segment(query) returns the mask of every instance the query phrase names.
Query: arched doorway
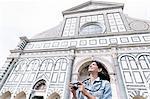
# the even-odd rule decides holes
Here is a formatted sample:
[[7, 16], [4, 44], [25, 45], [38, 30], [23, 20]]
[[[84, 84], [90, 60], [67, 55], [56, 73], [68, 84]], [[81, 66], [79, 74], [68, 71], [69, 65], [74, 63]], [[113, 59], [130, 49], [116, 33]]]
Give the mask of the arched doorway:
[[46, 81], [43, 79], [39, 80], [33, 87], [33, 91], [31, 95], [30, 94], [30, 99], [44, 99], [44, 98], [46, 91]]
[[11, 98], [11, 94], [8, 90], [7, 92], [3, 93], [1, 97], [0, 95], [0, 99], [10, 99]]
[[51, 94], [48, 98], [49, 99], [60, 99], [60, 95], [59, 94], [55, 92], [56, 93]]
[[19, 95], [18, 93], [14, 99], [26, 99], [26, 94], [24, 92], [20, 92]]
[[78, 79], [82, 81], [87, 78], [89, 77], [88, 68], [88, 67], [91, 62], [92, 61], [87, 61], [89, 62], [86, 62], [80, 66], [79, 70], [77, 71], [79, 72]]

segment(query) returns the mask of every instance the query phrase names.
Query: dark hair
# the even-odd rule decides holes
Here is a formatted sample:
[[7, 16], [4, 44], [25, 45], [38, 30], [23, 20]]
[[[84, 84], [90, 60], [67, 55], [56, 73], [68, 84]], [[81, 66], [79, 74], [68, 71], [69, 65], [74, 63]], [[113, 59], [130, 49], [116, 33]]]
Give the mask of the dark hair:
[[95, 60], [91, 61], [94, 62], [97, 64], [98, 68], [102, 68], [102, 71], [98, 73], [98, 77], [99, 76], [101, 80], [108, 80], [110, 83], [110, 77], [107, 70], [105, 68], [103, 64]]

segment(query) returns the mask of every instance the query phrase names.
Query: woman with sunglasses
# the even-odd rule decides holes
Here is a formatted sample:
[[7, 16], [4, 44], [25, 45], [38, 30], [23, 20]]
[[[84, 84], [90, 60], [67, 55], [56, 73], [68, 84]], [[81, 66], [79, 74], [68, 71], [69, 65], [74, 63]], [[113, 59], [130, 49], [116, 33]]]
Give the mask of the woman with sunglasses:
[[101, 63], [97, 61], [91, 61], [93, 62], [89, 65], [88, 70], [89, 74], [90, 74], [88, 79], [87, 79], [82, 82], [78, 82], [76, 87], [71, 82], [69, 86], [70, 88], [71, 93], [72, 91], [73, 97], [72, 99], [112, 99], [112, 94], [110, 82], [110, 77], [107, 71]]

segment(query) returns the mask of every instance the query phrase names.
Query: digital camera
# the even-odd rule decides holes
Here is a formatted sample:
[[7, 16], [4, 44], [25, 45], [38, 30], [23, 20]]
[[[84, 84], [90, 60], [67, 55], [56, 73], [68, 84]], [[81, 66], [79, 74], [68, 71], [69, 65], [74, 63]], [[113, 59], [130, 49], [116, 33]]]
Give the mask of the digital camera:
[[78, 82], [73, 82], [70, 84], [74, 85], [71, 87], [76, 90], [78, 89], [78, 85], [80, 85], [80, 83]]

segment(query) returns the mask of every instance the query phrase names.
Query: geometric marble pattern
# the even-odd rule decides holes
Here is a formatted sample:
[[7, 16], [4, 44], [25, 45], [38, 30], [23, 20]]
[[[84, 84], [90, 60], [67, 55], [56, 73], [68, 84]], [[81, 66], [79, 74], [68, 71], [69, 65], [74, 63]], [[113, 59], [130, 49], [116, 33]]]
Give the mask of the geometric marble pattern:
[[66, 78], [67, 68], [69, 62], [67, 58], [61, 57], [56, 59], [52, 58], [44, 58], [44, 60], [41, 56], [41, 58], [29, 58], [31, 59], [24, 58], [20, 59], [16, 64], [16, 68], [15, 69], [8, 78], [2, 90], [6, 88], [7, 86], [11, 88], [18, 86], [21, 86], [17, 88], [21, 88], [22, 84], [24, 88], [24, 86], [32, 87], [32, 83], [40, 79], [45, 79], [47, 83], [52, 84], [57, 84], [61, 85], [56, 87], [62, 87], [64, 86], [64, 82]]
[[149, 86], [150, 74], [150, 53], [144, 54], [146, 53], [142, 54], [138, 55], [138, 54], [135, 56], [131, 54], [128, 54], [120, 55], [118, 59], [121, 72], [125, 87], [128, 94], [128, 98], [131, 99], [134, 97], [136, 97], [140, 95], [141, 96], [148, 97], [149, 95], [150, 90]]
[[130, 38], [133, 40], [131, 41], [136, 42], [140, 42], [140, 40], [139, 36], [134, 36]]
[[63, 36], [74, 36], [75, 34], [76, 27], [77, 23], [77, 18], [67, 18], [66, 21], [63, 33]]
[[102, 37], [85, 38], [78, 39], [60, 40], [47, 41], [39, 42], [32, 42], [27, 44], [24, 50], [39, 49], [47, 49], [62, 48], [66, 48], [72, 46], [74, 46], [78, 48], [79, 47], [83, 47], [104, 46], [104, 45], [107, 46], [110, 44], [121, 44], [119, 45], [124, 44], [122, 45], [127, 44], [132, 44], [145, 43], [149, 43], [150, 41], [150, 35], [148, 34], [143, 34], [139, 35], [129, 35], [117, 36], [113, 36], [113, 39], [112, 36]]
[[89, 73], [87, 72], [88, 68], [88, 61], [95, 60], [95, 59], [103, 62], [108, 70], [110, 75], [111, 81], [110, 81], [112, 89], [112, 99], [125, 99], [127, 95], [127, 99], [150, 99], [150, 34], [149, 29], [150, 22], [138, 21], [133, 21], [137, 19], [130, 18], [123, 14], [123, 9], [124, 5], [119, 3], [92, 2], [92, 0], [86, 3], [85, 3], [80, 6], [74, 7], [69, 10], [63, 11], [63, 21], [56, 27], [44, 32], [30, 39], [20, 37], [21, 41], [15, 49], [11, 50], [11, 54], [0, 71], [0, 94], [3, 95], [2, 99], [21, 99], [32, 99], [36, 98], [49, 99], [69, 99], [70, 93], [68, 89], [68, 81], [78, 79], [85, 79]]
[[129, 42], [128, 37], [124, 37], [120, 38], [121, 43], [128, 43]]
[[150, 35], [146, 36], [147, 35], [143, 36], [143, 37], [145, 41], [150, 41]]
[[107, 14], [107, 18], [108, 18], [111, 31], [112, 32], [122, 32], [126, 31], [124, 24], [121, 18], [120, 13], [109, 13]]
[[88, 22], [99, 22], [104, 24], [104, 16], [99, 14], [98, 15], [84, 16], [83, 15], [80, 19], [80, 27], [84, 24]]

